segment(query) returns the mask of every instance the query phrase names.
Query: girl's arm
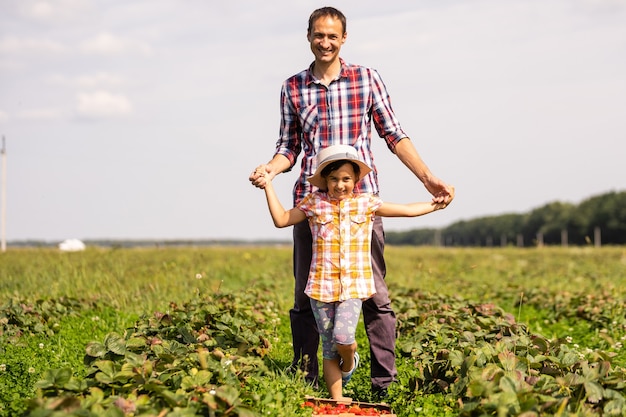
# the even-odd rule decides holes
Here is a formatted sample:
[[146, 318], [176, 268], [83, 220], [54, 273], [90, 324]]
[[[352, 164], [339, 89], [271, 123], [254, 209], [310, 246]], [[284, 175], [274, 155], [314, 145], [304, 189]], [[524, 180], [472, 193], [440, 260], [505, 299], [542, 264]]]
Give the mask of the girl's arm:
[[448, 205], [444, 203], [420, 202], [404, 204], [391, 203], [383, 202], [382, 204], [376, 212], [376, 215], [383, 217], [414, 217], [426, 214], [445, 208]]
[[274, 189], [272, 182], [268, 180], [265, 185], [264, 189], [269, 210], [275, 226], [279, 228], [282, 228], [296, 224], [306, 219], [305, 213], [301, 210], [295, 207], [286, 211], [280, 202]]
[[376, 212], [376, 214], [382, 217], [415, 217], [430, 213], [434, 211], [446, 208], [453, 199], [455, 194], [455, 189], [453, 186], [449, 186], [450, 190], [449, 200], [446, 202], [435, 203], [437, 202], [420, 202], [404, 204], [391, 203], [383, 202]]

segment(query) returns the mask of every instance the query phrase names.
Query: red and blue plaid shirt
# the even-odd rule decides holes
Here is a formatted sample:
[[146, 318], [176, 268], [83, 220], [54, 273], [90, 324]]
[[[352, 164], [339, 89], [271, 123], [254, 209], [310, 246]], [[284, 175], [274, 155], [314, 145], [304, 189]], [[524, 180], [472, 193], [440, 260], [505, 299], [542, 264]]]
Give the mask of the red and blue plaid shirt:
[[347, 64], [341, 59], [341, 71], [338, 77], [326, 86], [313, 76], [313, 64], [307, 69], [287, 79], [283, 84], [281, 92], [281, 117], [280, 136], [276, 145], [276, 153], [286, 156], [293, 167], [301, 151], [304, 151], [300, 175], [294, 187], [294, 204], [298, 203], [307, 194], [315, 189], [305, 179], [316, 171], [316, 156], [319, 151], [327, 146], [340, 144], [353, 146], [359, 152], [359, 157], [374, 170], [356, 184], [355, 193], [368, 193], [379, 194], [377, 174], [371, 149], [371, 127], [372, 121], [379, 136], [385, 140], [389, 149], [394, 153], [396, 144], [402, 139], [407, 137], [396, 118], [384, 83], [376, 70], [360, 66]]

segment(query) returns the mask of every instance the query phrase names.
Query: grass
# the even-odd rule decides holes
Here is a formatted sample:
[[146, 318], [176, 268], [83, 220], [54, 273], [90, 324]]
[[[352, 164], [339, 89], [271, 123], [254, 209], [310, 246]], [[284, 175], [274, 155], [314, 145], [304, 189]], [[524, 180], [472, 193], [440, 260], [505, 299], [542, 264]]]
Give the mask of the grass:
[[[29, 332], [0, 346], [0, 396], [7, 404], [0, 407], [0, 416], [15, 415], [21, 408], [19, 399], [34, 395], [34, 384], [45, 369], [70, 366], [78, 376], [84, 370], [82, 363], [85, 345], [91, 340], [101, 340], [110, 331], [122, 332], [142, 314], [167, 310], [171, 302], [181, 304], [203, 293], [236, 292], [257, 286], [272, 288], [281, 313], [268, 360], [278, 377], [270, 382], [264, 394], [268, 409], [283, 402], [274, 397], [288, 391], [286, 377], [279, 377], [292, 358], [288, 313], [292, 301], [293, 281], [291, 269], [291, 251], [289, 247], [213, 247], [201, 248], [104, 249], [93, 248], [77, 253], [64, 253], [51, 249], [12, 249], [0, 256], [0, 300], [17, 300], [31, 302], [69, 297], [89, 301], [79, 313], [60, 316], [58, 326], [54, 334]], [[387, 279], [391, 294], [411, 289], [458, 298], [476, 303], [494, 303], [515, 316], [517, 321], [527, 323], [531, 330], [547, 337], [570, 338], [573, 344], [582, 349], [605, 349], [616, 353], [615, 363], [625, 367], [626, 359], [620, 345], [626, 333], [622, 307], [626, 298], [626, 249], [622, 247], [578, 248], [545, 247], [540, 249], [393, 247], [386, 248]], [[405, 396], [412, 399], [402, 404], [402, 416], [440, 416], [455, 415], [455, 402], [440, 394], [414, 396], [415, 387], [397, 385], [393, 391], [398, 398]], [[350, 393], [357, 398], [370, 399], [367, 364], [356, 373]], [[398, 368], [401, 375], [413, 366], [410, 359], [398, 357]], [[367, 339], [361, 326], [357, 335], [360, 346], [367, 351]], [[322, 385], [320, 392], [307, 391], [318, 396], [326, 394]], [[8, 339], [8, 334], [0, 335], [0, 341]], [[614, 317], [621, 317], [623, 322], [615, 322]]]

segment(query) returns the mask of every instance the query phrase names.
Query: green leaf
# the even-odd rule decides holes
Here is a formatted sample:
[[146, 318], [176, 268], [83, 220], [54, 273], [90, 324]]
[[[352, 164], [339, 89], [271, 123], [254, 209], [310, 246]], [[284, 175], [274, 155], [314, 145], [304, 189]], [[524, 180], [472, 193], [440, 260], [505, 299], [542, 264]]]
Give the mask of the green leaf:
[[121, 366], [121, 370], [116, 374], [116, 378], [117, 380], [124, 379], [130, 379], [136, 376], [137, 374], [136, 367], [131, 364], [126, 363]]
[[248, 408], [247, 408], [243, 406], [239, 406], [235, 408], [235, 409], [237, 413], [238, 417], [258, 417], [258, 413], [256, 413]]
[[210, 410], [217, 410], [218, 406], [217, 400], [216, 399], [215, 394], [214, 394], [210, 392], [204, 394], [202, 400], [202, 402], [206, 404]]
[[449, 353], [449, 357], [450, 365], [453, 367], [461, 367], [465, 359], [465, 355], [461, 352], [457, 350], [453, 350]]
[[482, 378], [486, 381], [496, 381], [500, 379], [500, 378], [504, 373], [504, 371], [498, 366], [494, 364], [489, 364], [482, 370], [481, 374]]
[[91, 357], [100, 358], [105, 356], [107, 352], [107, 349], [104, 344], [97, 342], [89, 342], [86, 347], [86, 354]]
[[102, 360], [94, 362], [93, 366], [99, 370], [100, 372], [112, 377], [115, 375], [116, 371], [114, 362], [109, 360]]
[[174, 406], [181, 406], [185, 400], [185, 396], [173, 392], [169, 390], [161, 390], [160, 394], [166, 401], [169, 405]]
[[604, 415], [610, 416], [613, 415], [618, 416], [622, 415], [625, 405], [625, 401], [622, 399], [617, 399], [609, 401], [605, 404], [603, 409]]
[[561, 363], [564, 367], [569, 367], [577, 363], [580, 359], [578, 353], [572, 352], [567, 352], [563, 357]]
[[110, 407], [102, 414], [102, 417], [124, 417], [124, 412], [120, 409], [116, 407]]
[[512, 378], [508, 376], [505, 376], [500, 379], [499, 384], [500, 389], [504, 392], [512, 393], [516, 393], [517, 391], [517, 385], [516, 381]]
[[106, 385], [110, 385], [114, 383], [114, 378], [106, 374], [102, 373], [98, 373], [95, 375], [95, 379], [99, 382]]
[[82, 379], [72, 377], [64, 386], [64, 389], [75, 392], [81, 392], [85, 391], [88, 387], [87, 381], [86, 381]]
[[200, 370], [194, 375], [188, 375], [183, 378], [181, 384], [181, 388], [185, 390], [189, 390], [198, 387], [205, 386], [209, 384], [213, 375], [213, 373], [209, 371], [205, 370]]
[[592, 403], [595, 404], [599, 402], [603, 399], [604, 395], [604, 390], [601, 385], [596, 382], [592, 381], [588, 381], [583, 384], [585, 389], [587, 400]]
[[503, 367], [506, 371], [511, 371], [515, 370], [517, 362], [517, 358], [513, 352], [506, 351], [498, 354], [498, 357]]
[[70, 380], [72, 376], [72, 372], [70, 368], [63, 368], [57, 369], [47, 370], [44, 374], [42, 379], [36, 383], [36, 387], [41, 389], [50, 388], [54, 387], [59, 389], [64, 387]]
[[227, 403], [231, 405], [235, 405], [239, 397], [239, 392], [235, 387], [231, 386], [221, 386], [216, 389], [216, 396], [221, 399]]
[[188, 328], [184, 326], [179, 326], [178, 331], [181, 336], [182, 336], [183, 340], [186, 344], [192, 344], [197, 343], [197, 339], [196, 339]]
[[122, 336], [116, 333], [109, 333], [105, 338], [104, 344], [108, 350], [118, 355], [124, 355], [126, 352], [126, 343]]
[[145, 347], [147, 345], [146, 340], [142, 337], [132, 337], [126, 341], [126, 347], [127, 349], [138, 350]]

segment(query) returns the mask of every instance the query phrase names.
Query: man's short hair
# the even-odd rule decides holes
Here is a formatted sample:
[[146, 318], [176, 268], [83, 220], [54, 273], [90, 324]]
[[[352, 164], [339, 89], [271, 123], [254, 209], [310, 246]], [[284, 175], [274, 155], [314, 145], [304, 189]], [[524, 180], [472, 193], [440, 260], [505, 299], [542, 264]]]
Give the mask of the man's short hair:
[[336, 19], [339, 19], [342, 25], [343, 33], [341, 34], [346, 34], [346, 28], [347, 24], [345, 15], [337, 9], [332, 7], [323, 7], [316, 10], [310, 15], [308, 24], [308, 28], [307, 33], [311, 34], [312, 27], [314, 22], [321, 17], [329, 16]]

